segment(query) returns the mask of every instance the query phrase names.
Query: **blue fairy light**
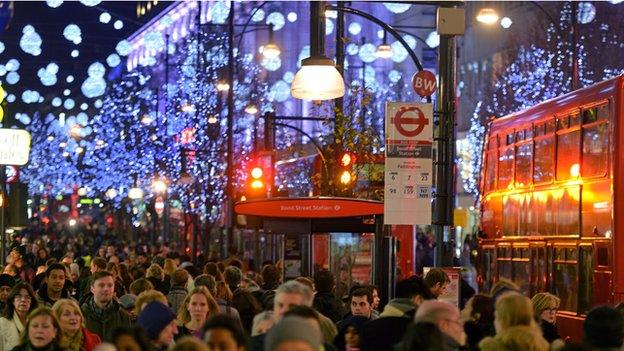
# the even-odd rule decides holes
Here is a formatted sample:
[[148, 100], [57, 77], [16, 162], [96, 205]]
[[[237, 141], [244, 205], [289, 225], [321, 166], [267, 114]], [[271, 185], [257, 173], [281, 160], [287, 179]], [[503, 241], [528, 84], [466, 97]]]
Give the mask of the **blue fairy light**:
[[59, 65], [53, 62], [47, 65], [45, 69], [50, 73], [55, 75], [57, 74], [59, 70]]
[[224, 1], [218, 1], [214, 3], [214, 4], [211, 10], [210, 9], [211, 14], [212, 22], [216, 24], [223, 24], [227, 21], [229, 14], [230, 10], [229, 3], [226, 4]]
[[88, 109], [88, 105], [87, 103], [83, 103], [80, 105], [80, 109], [84, 111]]
[[75, 106], [75, 101], [73, 99], [69, 98], [65, 100], [63, 104], [63, 107], [68, 110], [73, 109]]
[[46, 0], [46, 4], [50, 7], [53, 8], [57, 8], [63, 4], [63, 0]]
[[115, 67], [119, 65], [121, 62], [120, 56], [116, 54], [112, 54], [108, 56], [106, 60], [107, 64], [111, 67]]
[[146, 49], [151, 50], [157, 50], [165, 46], [166, 44], [165, 39], [162, 33], [157, 31], [152, 31], [148, 33], [147, 33], [144, 38], [144, 44]]
[[393, 13], [398, 14], [405, 12], [411, 8], [410, 4], [390, 3], [383, 3], [383, 4], [387, 9]]
[[348, 32], [353, 35], [358, 35], [361, 31], [362, 28], [360, 23], [358, 22], [352, 22], [348, 27]]
[[75, 49], [71, 51], [70, 55], [75, 58], [79, 56], [79, 51], [76, 49]]
[[112, 18], [110, 14], [108, 12], [104, 12], [100, 14], [99, 19], [100, 22], [105, 24], [109, 23]]
[[126, 56], [132, 52], [132, 47], [130, 43], [126, 40], [122, 40], [117, 44], [115, 49], [117, 53], [121, 56]]
[[12, 103], [16, 100], [16, 96], [14, 94], [10, 94], [6, 97], [6, 101], [9, 101], [7, 102]]
[[405, 47], [400, 43], [400, 42], [396, 41], [390, 45], [393, 53], [393, 55], [391, 58], [394, 62], [399, 63], [400, 63], [406, 60], [409, 54]]
[[287, 16], [288, 21], [292, 23], [297, 21], [298, 17], [296, 12], [289, 12]]
[[307, 58], [310, 57], [310, 47], [309, 45], [305, 45], [301, 50], [298, 56], [298, 60], [297, 65], [299, 67], [301, 67], [301, 62], [302, 60]]
[[118, 30], [122, 29], [124, 25], [123, 21], [119, 20], [116, 20], [113, 25], [114, 29]]
[[333, 21], [329, 18], [326, 18], [325, 35], [327, 36], [332, 34], [334, 30], [334, 25]]
[[97, 6], [97, 5], [101, 3], [101, 0], [80, 0], [80, 4], [81, 3], [86, 6], [91, 7]]
[[377, 57], [376, 56], [376, 47], [374, 44], [370, 43], [365, 43], [367, 44], [364, 44], [360, 47], [358, 55], [361, 60], [367, 63], [371, 63], [375, 61]]
[[266, 24], [273, 24], [273, 31], [277, 31], [283, 28], [286, 22], [283, 14], [279, 12], [273, 12], [268, 15], [266, 20]]
[[578, 2], [577, 18], [580, 23], [585, 24], [591, 23], [595, 18], [596, 14], [596, 9], [594, 5], [590, 2], [580, 2], [579, 4]]
[[99, 62], [94, 62], [89, 66], [87, 71], [89, 76], [92, 77], [100, 77], [100, 78], [104, 76], [106, 70], [104, 66], [104, 65]]
[[160, 23], [161, 24], [166, 28], [170, 26], [174, 23], [174, 21], [172, 17], [168, 15], [166, 15], [161, 18]]
[[284, 102], [290, 98], [290, 88], [289, 84], [282, 80], [279, 80], [271, 86], [269, 93], [270, 98], [276, 101], [280, 102]]
[[97, 99], [94, 103], [94, 107], [99, 108], [101, 108], [103, 104], [102, 100], [101, 99]]
[[41, 48], [42, 40], [40, 36], [36, 31], [32, 25], [26, 25], [22, 32], [22, 36], [19, 43], [20, 47], [23, 51], [32, 55], [37, 56], [41, 54]]
[[63, 92], [64, 97], [65, 96], [69, 96], [71, 92], [69, 89], [65, 89]]
[[46, 69], [42, 68], [40, 68], [37, 72], [37, 74], [41, 82], [44, 86], [51, 86], [57, 83], [57, 78], [55, 74]]
[[284, 81], [290, 84], [294, 79], [295, 74], [293, 72], [289, 71], [287, 72], [285, 72], [283, 78]]
[[432, 31], [427, 37], [425, 41], [431, 48], [435, 48], [439, 46], [440, 40], [440, 38], [437, 32], [438, 31]]
[[0, 53], [4, 52], [5, 48], [5, 47], [4, 43], [0, 41]]
[[20, 75], [16, 72], [9, 72], [6, 77], [6, 81], [7, 83], [12, 85], [17, 83], [20, 79]]
[[388, 74], [388, 77], [391, 82], [396, 83], [401, 79], [401, 74], [399, 71], [395, 70], [391, 70]]
[[175, 54], [176, 50], [176, 48], [175, 44], [171, 43], [169, 43], [168, 50], [168, 54], [171, 55]]
[[381, 29], [377, 31], [377, 38], [379, 39], [383, 39], [385, 31], [382, 29]]
[[5, 65], [0, 65], [0, 76], [4, 76], [7, 72]]
[[417, 42], [415, 37], [411, 35], [407, 34], [402, 36], [403, 40], [407, 43], [409, 47], [413, 50], [416, 48]]
[[359, 48], [357, 44], [353, 43], [349, 43], [346, 47], [346, 52], [350, 55], [356, 55], [358, 54]]
[[62, 104], [62, 99], [58, 97], [54, 97], [56, 98], [53, 98], [51, 104], [52, 102], [52, 106], [56, 107], [60, 107]]
[[280, 58], [279, 57], [275, 57], [273, 58], [264, 58], [261, 63], [261, 65], [269, 71], [274, 71], [278, 70], [281, 66], [282, 63]]
[[20, 62], [16, 59], [9, 59], [11, 60], [7, 61], [6, 66], [7, 71], [14, 72], [20, 69]]
[[81, 86], [81, 90], [84, 95], [88, 98], [94, 98], [103, 95], [106, 89], [106, 83], [104, 79], [100, 77], [96, 77], [90, 76], [85, 80]]
[[88, 117], [86, 113], [84, 112], [79, 112], [76, 117], [76, 122], [84, 126], [88, 124]]
[[68, 83], [72, 83], [74, 80], [74, 76], [72, 75], [68, 75], [66, 78], [66, 82]]
[[264, 20], [265, 16], [265, 11], [261, 9], [260, 9], [256, 11], [252, 17], [252, 21], [255, 22], [260, 22]]
[[65, 28], [63, 32], [63, 36], [68, 40], [74, 42], [72, 43], [78, 44], [82, 41], [81, 34], [81, 30], [78, 25], [74, 24], [70, 24], [65, 27]]

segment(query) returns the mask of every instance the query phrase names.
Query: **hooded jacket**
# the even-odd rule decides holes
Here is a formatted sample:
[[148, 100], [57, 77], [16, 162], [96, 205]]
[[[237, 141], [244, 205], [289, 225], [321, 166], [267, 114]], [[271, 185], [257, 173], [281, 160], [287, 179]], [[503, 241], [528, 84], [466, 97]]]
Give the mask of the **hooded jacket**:
[[361, 337], [361, 351], [372, 350], [384, 350], [401, 341], [409, 325], [412, 321], [417, 307], [411, 299], [403, 298], [399, 298], [389, 301], [378, 319], [372, 320], [363, 326], [363, 331]]

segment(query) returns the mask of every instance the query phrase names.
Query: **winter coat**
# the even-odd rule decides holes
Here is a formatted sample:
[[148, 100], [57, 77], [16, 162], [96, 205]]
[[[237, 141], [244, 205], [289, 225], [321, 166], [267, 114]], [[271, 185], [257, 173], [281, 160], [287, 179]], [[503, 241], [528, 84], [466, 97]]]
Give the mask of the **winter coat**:
[[[41, 286], [37, 291], [37, 298], [40, 307], [43, 306], [50, 308], [53, 306], [56, 301], [52, 300], [48, 295], [47, 288], [47, 283], [45, 283], [41, 285]], [[65, 288], [63, 288], [61, 292], [61, 299], [71, 299], [75, 301], [74, 299], [70, 297], [69, 291]]]
[[83, 327], [81, 328], [83, 335], [83, 350], [86, 351], [92, 351], [101, 343], [101, 339], [97, 334], [90, 332], [87, 328]]
[[319, 312], [329, 318], [336, 323], [342, 319], [347, 312], [342, 302], [337, 299], [333, 293], [327, 292], [322, 293], [317, 293], [314, 298], [313, 307]]
[[530, 326], [515, 326], [509, 328], [504, 331], [498, 333], [493, 337], [485, 337], [479, 344], [479, 346], [482, 351], [548, 351], [550, 346], [548, 342], [542, 337], [541, 332], [538, 327]]
[[408, 327], [412, 322], [417, 307], [410, 299], [402, 298], [390, 300], [378, 319], [371, 320], [363, 326], [363, 331], [360, 337], [361, 351], [374, 350], [384, 350], [401, 341]]
[[188, 294], [187, 290], [183, 287], [179, 286], [174, 286], [166, 296], [167, 300], [171, 307], [173, 311], [177, 314], [179, 308], [183, 305], [184, 301]]
[[128, 327], [131, 325], [130, 320], [130, 316], [116, 300], [112, 300], [104, 310], [100, 310], [95, 304], [92, 297], [84, 303], [81, 307], [85, 320], [86, 328], [100, 337], [102, 341], [108, 342], [112, 342], [112, 331], [118, 327]]
[[8, 351], [12, 349], [19, 344], [20, 335], [24, 329], [24, 326], [21, 322], [16, 312], [15, 311], [11, 320], [4, 317], [0, 318], [0, 351]]
[[31, 342], [27, 342], [27, 343], [23, 345], [19, 345], [15, 347], [11, 350], [9, 351], [63, 351], [58, 345], [55, 341], [51, 343], [47, 346], [43, 348], [36, 348], [29, 343]]

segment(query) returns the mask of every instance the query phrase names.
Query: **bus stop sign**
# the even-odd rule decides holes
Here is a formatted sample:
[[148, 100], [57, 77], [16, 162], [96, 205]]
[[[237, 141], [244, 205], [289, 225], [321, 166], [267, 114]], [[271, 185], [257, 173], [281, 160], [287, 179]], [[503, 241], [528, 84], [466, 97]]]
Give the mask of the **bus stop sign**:
[[412, 78], [412, 85], [415, 92], [422, 97], [427, 97], [433, 94], [436, 89], [436, 78], [434, 74], [430, 71], [426, 70], [422, 70], [415, 74]]

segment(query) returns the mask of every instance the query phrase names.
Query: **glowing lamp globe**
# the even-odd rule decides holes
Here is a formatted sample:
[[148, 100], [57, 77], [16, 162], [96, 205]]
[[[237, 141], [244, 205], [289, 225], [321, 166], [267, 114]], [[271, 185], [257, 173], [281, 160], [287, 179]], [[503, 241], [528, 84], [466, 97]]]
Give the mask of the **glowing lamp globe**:
[[350, 172], [348, 171], [343, 171], [340, 177], [340, 182], [345, 185], [348, 185], [351, 181], [352, 177]]
[[498, 22], [499, 16], [495, 10], [491, 8], [485, 8], [480, 10], [476, 17], [476, 19], [478, 22], [490, 25]]
[[328, 100], [338, 98], [344, 96], [345, 92], [344, 82], [343, 78], [337, 70], [333, 61], [324, 57], [310, 57], [302, 61], [302, 66], [295, 76], [291, 86], [291, 95], [296, 98], [307, 100]]
[[279, 57], [281, 53], [281, 51], [279, 47], [274, 43], [267, 43], [263, 48], [262, 54], [265, 58], [269, 59], [273, 59]]
[[256, 167], [252, 169], [251, 174], [254, 179], [258, 179], [262, 177], [263, 176], [263, 172], [262, 168], [258, 167]]
[[167, 189], [167, 185], [163, 180], [157, 179], [159, 180], [155, 180], [152, 185], [154, 190], [155, 191], [161, 193], [166, 191]]
[[387, 59], [392, 57], [393, 55], [393, 51], [390, 45], [386, 44], [379, 45], [376, 51], [376, 56], [379, 58]]

